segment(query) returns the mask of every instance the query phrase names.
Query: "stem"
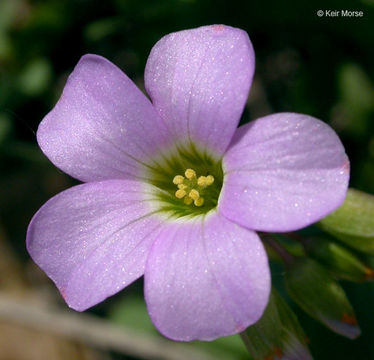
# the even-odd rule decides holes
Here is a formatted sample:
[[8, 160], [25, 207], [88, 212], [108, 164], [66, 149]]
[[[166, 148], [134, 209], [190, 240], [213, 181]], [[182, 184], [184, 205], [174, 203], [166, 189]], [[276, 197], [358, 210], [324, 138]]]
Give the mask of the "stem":
[[109, 322], [91, 315], [85, 314], [80, 314], [67, 310], [60, 310], [43, 306], [43, 304], [35, 304], [27, 299], [22, 300], [15, 297], [10, 296], [4, 292], [0, 292], [0, 321], [5, 323], [9, 322], [23, 326], [35, 330], [66, 337], [78, 342], [90, 344], [96, 347], [114, 351], [126, 355], [137, 358], [151, 360], [161, 359], [166, 360], [211, 360], [215, 357], [186, 345], [171, 342], [159, 337], [148, 336], [124, 326], [117, 326]]
[[310, 239], [307, 239], [297, 233], [293, 232], [294, 233], [290, 232], [291, 233], [285, 233], [284, 235], [289, 238], [301, 244], [303, 248], [305, 253], [307, 254], [309, 249], [310, 243]]
[[252, 350], [250, 346], [250, 343], [248, 335], [245, 331], [244, 331], [239, 334], [245, 346], [249, 353], [251, 353], [251, 349]]
[[297, 242], [301, 242], [299, 243], [303, 244], [305, 243], [305, 238], [299, 234], [294, 232], [290, 232], [288, 233], [284, 233], [283, 235]]

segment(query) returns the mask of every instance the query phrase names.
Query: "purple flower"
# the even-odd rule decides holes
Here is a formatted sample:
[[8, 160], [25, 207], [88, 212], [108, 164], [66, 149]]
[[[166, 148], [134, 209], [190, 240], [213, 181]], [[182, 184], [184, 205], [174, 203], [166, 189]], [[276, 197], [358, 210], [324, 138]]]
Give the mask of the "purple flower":
[[284, 113], [267, 116], [236, 129], [248, 95], [254, 71], [254, 52], [247, 34], [241, 30], [219, 24], [170, 34], [161, 39], [152, 50], [145, 69], [145, 86], [152, 102], [114, 65], [100, 56], [86, 55], [81, 59], [68, 80], [60, 100], [39, 126], [37, 137], [41, 149], [58, 168], [85, 183], [64, 191], [48, 201], [35, 215], [28, 229], [27, 246], [33, 259], [55, 283], [70, 307], [82, 311], [102, 301], [144, 275], [145, 298], [152, 321], [162, 334], [176, 340], [211, 339], [240, 332], [260, 318], [267, 304], [271, 283], [267, 255], [256, 231], [277, 232], [298, 230], [322, 218], [343, 203], [349, 179], [349, 163], [342, 144], [333, 130], [322, 122], [307, 115]]

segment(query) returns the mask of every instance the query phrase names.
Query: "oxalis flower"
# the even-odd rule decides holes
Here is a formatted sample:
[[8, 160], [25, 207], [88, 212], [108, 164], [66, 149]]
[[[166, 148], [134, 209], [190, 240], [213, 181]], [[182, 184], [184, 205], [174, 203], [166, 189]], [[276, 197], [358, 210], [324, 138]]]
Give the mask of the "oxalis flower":
[[349, 175], [349, 163], [342, 144], [333, 130], [321, 121], [307, 115], [283, 113], [266, 116], [236, 129], [250, 89], [254, 70], [254, 52], [247, 34], [241, 30], [219, 24], [170, 34], [161, 39], [152, 50], [145, 69], [145, 86], [151, 101], [114, 65], [104, 58], [94, 55], [84, 55], [69, 78], [59, 101], [38, 127], [37, 138], [41, 149], [56, 166], [71, 176], [84, 182], [53, 197], [36, 213], [29, 226], [26, 245], [33, 259], [55, 283], [69, 306], [78, 311], [83, 311], [119, 291], [143, 275], [146, 301], [151, 319], [160, 332], [171, 339], [186, 341], [195, 339], [208, 340], [240, 332], [260, 318], [268, 301], [271, 281], [267, 255], [256, 231], [273, 232], [294, 231], [315, 222], [339, 206], [345, 197]]

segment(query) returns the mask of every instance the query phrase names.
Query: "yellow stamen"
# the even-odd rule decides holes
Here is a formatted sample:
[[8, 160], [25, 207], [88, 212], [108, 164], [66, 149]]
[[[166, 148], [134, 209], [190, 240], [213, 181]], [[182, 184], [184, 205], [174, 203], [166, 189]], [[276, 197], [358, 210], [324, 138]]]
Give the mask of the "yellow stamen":
[[202, 187], [205, 187], [207, 184], [207, 177], [203, 176], [200, 176], [197, 180], [197, 184]]
[[182, 184], [184, 180], [184, 177], [181, 175], [176, 175], [173, 179], [173, 183], [176, 185]]
[[180, 199], [181, 199], [186, 195], [186, 191], [182, 189], [180, 189], [175, 192], [175, 196]]
[[214, 180], [214, 177], [212, 175], [208, 175], [206, 178], [206, 185], [208, 186], [212, 184], [213, 184]]
[[184, 202], [187, 206], [188, 205], [192, 204], [193, 200], [191, 197], [187, 196], [185, 197], [184, 198]]
[[194, 200], [194, 205], [198, 207], [202, 206], [204, 203], [204, 198], [200, 197], [198, 199]]
[[185, 177], [190, 180], [196, 177], [196, 172], [192, 169], [187, 169], [185, 172]]
[[193, 189], [189, 192], [189, 196], [194, 200], [197, 200], [200, 196], [199, 192], [195, 189]]
[[214, 182], [214, 177], [211, 175], [205, 176], [201, 176], [197, 177], [196, 171], [190, 168], [187, 168], [184, 173], [185, 177], [181, 175], [177, 175], [173, 178], [173, 182], [178, 188], [175, 193], [175, 196], [179, 199], [183, 199], [184, 204], [189, 205], [193, 204], [198, 207], [203, 206], [204, 202], [204, 198], [200, 195], [204, 195], [206, 187], [210, 185]]

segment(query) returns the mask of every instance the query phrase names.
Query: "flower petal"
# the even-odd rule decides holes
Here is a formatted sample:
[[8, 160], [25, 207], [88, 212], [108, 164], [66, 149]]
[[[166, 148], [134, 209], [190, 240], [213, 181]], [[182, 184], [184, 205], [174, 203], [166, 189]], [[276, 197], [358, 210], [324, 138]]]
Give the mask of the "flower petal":
[[37, 212], [29, 226], [27, 237], [27, 248], [32, 258], [56, 284], [69, 306], [76, 310], [83, 311], [119, 291], [142, 275], [148, 251], [161, 225], [161, 220], [152, 216], [151, 201], [152, 194], [143, 189], [143, 184], [127, 180], [114, 180], [80, 185], [63, 192], [51, 199]]
[[167, 130], [150, 102], [136, 86], [122, 71], [109, 61], [97, 55], [85, 55], [81, 59], [68, 79], [62, 95], [55, 107], [43, 120], [38, 129], [37, 136], [38, 142], [42, 150], [53, 163], [62, 170], [72, 176], [85, 182], [109, 179], [128, 178], [138, 177], [144, 162], [149, 161], [149, 156], [156, 153], [158, 149], [167, 143]]
[[174, 340], [189, 341], [196, 339], [209, 340], [240, 332], [260, 318], [266, 306], [270, 290], [270, 276], [266, 252], [256, 233], [243, 228], [215, 213], [199, 219], [172, 224], [163, 229], [151, 250], [147, 261], [145, 273], [145, 294], [149, 313], [155, 325], [162, 334]]
[[247, 33], [241, 30], [222, 25], [212, 25], [170, 34], [162, 38], [153, 48], [148, 59], [145, 72], [145, 86], [156, 108], [179, 140], [191, 141], [212, 150], [219, 156], [223, 155], [234, 133], [246, 102], [254, 71], [254, 52]]
[[349, 162], [343, 146], [335, 132], [323, 122], [310, 116], [292, 113], [281, 113], [264, 117], [239, 128], [228, 151], [224, 156], [223, 165], [225, 176], [224, 183], [219, 201], [219, 209], [228, 218], [244, 226], [254, 230], [279, 232], [297, 230], [319, 220], [341, 205], [345, 197], [349, 179]]

